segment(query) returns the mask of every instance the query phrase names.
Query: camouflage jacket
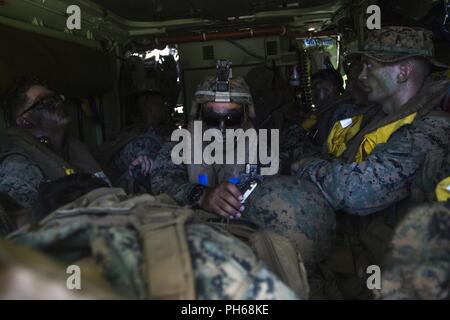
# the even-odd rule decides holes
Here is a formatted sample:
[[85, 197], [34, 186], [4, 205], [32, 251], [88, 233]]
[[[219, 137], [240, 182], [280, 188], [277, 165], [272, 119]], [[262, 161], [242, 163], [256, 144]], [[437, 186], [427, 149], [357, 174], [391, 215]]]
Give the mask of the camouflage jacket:
[[[115, 177], [122, 176], [120, 175], [127, 173], [128, 167], [138, 156], [146, 156], [154, 160], [164, 140], [154, 128], [139, 125], [126, 128], [109, 141], [92, 151], [95, 157], [100, 162], [101, 166], [107, 170], [108, 176]], [[114, 181], [115, 185], [118, 181]]]
[[295, 161], [303, 157], [320, 156], [323, 150], [323, 146], [335, 122], [349, 117], [356, 113], [360, 107], [354, 103], [352, 99], [342, 97], [339, 102], [336, 103], [319, 115], [318, 122], [312, 129], [308, 131], [303, 128], [299, 122], [291, 125], [282, 131], [282, 135], [280, 149], [280, 158], [284, 174], [290, 174], [290, 164]]
[[186, 165], [183, 164], [179, 165], [174, 164], [171, 158], [171, 150], [177, 144], [173, 142], [169, 142], [163, 145], [155, 161], [154, 168], [152, 169], [151, 180], [152, 191], [156, 194], [165, 193], [169, 195], [180, 205], [192, 205], [195, 204], [188, 198], [198, 184], [192, 183], [190, 182]]
[[0, 165], [0, 193], [4, 193], [8, 195], [24, 208], [32, 210], [38, 198], [38, 191], [40, 183], [45, 180], [44, 174], [34, 162], [21, 155], [11, 155], [4, 159]]
[[410, 211], [396, 230], [382, 270], [382, 278], [381, 289], [377, 294], [377, 298], [388, 299], [450, 299], [450, 293], [450, 203], [430, 203], [419, 206]]
[[152, 193], [150, 185], [149, 177], [133, 176], [128, 172], [129, 165], [140, 156], [146, 156], [153, 160], [155, 159], [162, 145], [166, 138], [160, 135], [156, 129], [146, 126], [133, 126], [120, 132], [115, 138], [99, 147], [93, 151], [94, 155], [111, 179], [114, 186], [123, 187], [129, 194], [147, 192]]
[[129, 164], [139, 156], [148, 156], [153, 159], [155, 159], [158, 153], [158, 152], [165, 140], [154, 128], [147, 128], [135, 132], [134, 136], [126, 143], [120, 146], [120, 151], [114, 155], [111, 164], [113, 168], [121, 172], [127, 171]]
[[435, 152], [428, 154], [424, 165], [414, 184], [414, 189], [419, 189], [427, 197], [422, 197], [416, 192], [412, 198], [417, 202], [429, 200], [426, 204], [417, 205], [408, 211], [404, 218], [396, 229], [383, 265], [382, 289], [377, 293], [377, 298], [388, 299], [450, 299], [450, 289], [449, 285], [450, 277], [450, 202], [436, 202], [436, 185], [450, 175], [450, 155], [448, 150], [444, 152]]
[[[411, 124], [402, 126], [392, 134], [386, 143], [378, 144], [369, 156], [360, 163], [354, 162], [348, 154], [338, 159], [329, 160], [315, 158], [305, 159], [304, 164], [296, 174], [315, 183], [335, 210], [343, 210], [349, 214], [366, 215], [380, 211], [406, 198], [410, 193], [411, 184], [417, 173], [422, 166], [428, 154], [434, 152], [447, 149], [450, 145], [450, 137], [448, 133], [450, 129], [450, 116], [438, 111], [442, 97], [448, 85], [446, 82], [439, 84], [431, 84], [415, 97], [408, 102], [409, 107], [420, 114]], [[411, 111], [403, 109], [402, 114]], [[423, 112], [420, 108], [426, 108], [427, 112]], [[421, 101], [426, 99], [428, 103]]]
[[85, 145], [73, 137], [68, 137], [64, 146], [64, 156], [58, 154], [50, 149], [45, 142], [40, 141], [29, 134], [18, 128], [10, 128], [7, 132], [7, 136], [9, 140], [7, 146], [3, 146], [3, 152], [0, 156], [0, 193], [9, 195], [18, 204], [24, 208], [28, 209], [32, 209], [37, 199], [39, 186], [42, 181], [57, 179], [73, 172], [82, 172], [94, 174], [108, 182], [108, 180], [97, 163], [87, 149]]

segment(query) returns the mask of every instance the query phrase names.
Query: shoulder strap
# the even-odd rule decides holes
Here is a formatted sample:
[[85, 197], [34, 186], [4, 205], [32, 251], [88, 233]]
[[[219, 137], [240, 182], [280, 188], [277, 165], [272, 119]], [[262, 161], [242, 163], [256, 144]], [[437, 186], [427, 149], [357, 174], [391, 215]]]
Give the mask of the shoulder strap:
[[35, 138], [29, 134], [18, 128], [12, 127], [7, 130], [6, 134], [11, 144], [11, 149], [7, 152], [0, 156], [3, 159], [12, 154], [19, 154], [24, 156], [34, 162], [42, 171], [45, 175], [47, 179], [53, 180], [72, 173], [76, 170], [88, 173], [95, 173], [101, 171], [100, 167], [87, 150], [86, 146], [76, 139], [71, 137], [67, 138], [67, 144], [69, 157], [69, 161], [65, 160], [40, 142]]
[[370, 121], [367, 125], [363, 125], [359, 133], [348, 143], [348, 147], [343, 156], [346, 161], [353, 162], [365, 135], [373, 131], [417, 112], [417, 117], [414, 119], [417, 120], [430, 113], [437, 110], [441, 105], [449, 84], [448, 81], [431, 81], [426, 83], [418, 94], [407, 102], [398, 113], [381, 117], [374, 117], [374, 121]]
[[33, 137], [20, 129], [12, 127], [8, 129], [5, 133], [12, 145], [12, 148], [1, 157], [4, 158], [12, 154], [19, 154], [24, 156], [34, 162], [41, 170], [45, 174], [46, 178], [53, 180], [62, 177], [66, 175], [65, 169], [71, 168], [70, 164], [57, 155]]
[[139, 136], [140, 130], [141, 132], [142, 127], [138, 126], [132, 126], [134, 127], [129, 127], [125, 129], [119, 133], [111, 140], [103, 144], [97, 148], [94, 152], [95, 156], [101, 164], [101, 165], [106, 167], [110, 166], [110, 163], [117, 153], [125, 146], [130, 142]]

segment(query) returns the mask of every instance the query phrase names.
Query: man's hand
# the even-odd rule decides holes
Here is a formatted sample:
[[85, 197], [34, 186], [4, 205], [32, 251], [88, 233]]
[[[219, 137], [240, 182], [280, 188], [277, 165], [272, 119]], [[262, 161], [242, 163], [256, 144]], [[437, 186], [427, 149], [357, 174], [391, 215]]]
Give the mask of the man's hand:
[[241, 214], [245, 208], [240, 202], [242, 199], [242, 195], [240, 191], [237, 186], [231, 183], [227, 182], [223, 182], [214, 189], [206, 189], [204, 195], [200, 201], [200, 205], [204, 210], [212, 212], [216, 214], [225, 218], [240, 218]]
[[150, 157], [146, 156], [139, 156], [130, 164], [128, 169], [129, 171], [130, 176], [132, 176], [132, 173], [135, 168], [139, 166], [141, 167], [141, 172], [143, 176], [147, 176], [150, 174], [152, 167], [152, 161]]

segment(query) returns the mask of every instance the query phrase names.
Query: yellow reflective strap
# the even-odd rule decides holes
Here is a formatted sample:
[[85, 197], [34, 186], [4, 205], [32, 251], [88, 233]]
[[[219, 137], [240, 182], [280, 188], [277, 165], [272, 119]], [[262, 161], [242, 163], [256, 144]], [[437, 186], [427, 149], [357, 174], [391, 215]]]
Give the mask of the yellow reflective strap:
[[75, 174], [75, 170], [73, 168], [67, 167], [65, 167], [63, 168], [65, 173], [67, 176]]
[[441, 181], [436, 187], [435, 191], [436, 197], [439, 202], [446, 202], [449, 198], [450, 200], [450, 177], [447, 177], [447, 178]]
[[316, 115], [311, 115], [311, 116], [307, 118], [307, 119], [303, 121], [301, 125], [303, 129], [304, 129], [308, 131], [312, 129], [316, 124], [318, 119], [317, 119]]
[[412, 123], [417, 115], [417, 113], [413, 113], [401, 119], [391, 123], [365, 135], [359, 147], [359, 149], [355, 159], [358, 164], [365, 160], [367, 156], [369, 156], [378, 144], [386, 143], [389, 139], [392, 134], [398, 129], [404, 125]]
[[350, 119], [346, 119], [336, 122], [333, 127], [328, 137], [327, 142], [328, 153], [336, 157], [340, 157], [344, 153], [347, 148], [347, 142], [355, 136], [360, 131], [363, 115], [359, 115], [351, 118], [351, 123], [347, 126], [343, 127], [342, 123], [346, 121], [350, 122]]

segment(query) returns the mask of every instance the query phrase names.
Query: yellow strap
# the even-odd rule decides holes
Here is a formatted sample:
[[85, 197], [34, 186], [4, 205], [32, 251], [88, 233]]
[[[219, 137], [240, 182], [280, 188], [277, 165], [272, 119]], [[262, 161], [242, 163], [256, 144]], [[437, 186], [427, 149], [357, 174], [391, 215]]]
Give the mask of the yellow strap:
[[63, 167], [65, 174], [68, 176], [72, 175], [76, 173], [74, 169], [69, 167]]
[[345, 127], [342, 126], [342, 122], [350, 119], [341, 120], [335, 123], [328, 137], [327, 141], [328, 153], [336, 157], [340, 157], [344, 153], [347, 148], [347, 142], [355, 136], [359, 131], [361, 126], [363, 115], [359, 115], [351, 118], [351, 124]]
[[447, 178], [441, 181], [437, 186], [435, 190], [436, 197], [439, 202], [446, 202], [449, 198], [450, 200], [450, 177], [447, 177]]
[[417, 113], [413, 113], [401, 119], [391, 123], [387, 125], [377, 129], [365, 135], [359, 147], [358, 153], [356, 155], [356, 162], [360, 163], [366, 159], [366, 157], [370, 155], [377, 145], [387, 142], [391, 135], [398, 129], [404, 125], [412, 123], [417, 115]]
[[303, 129], [305, 129], [307, 131], [311, 130], [316, 124], [318, 120], [316, 116], [314, 115], [312, 115], [307, 118], [307, 119], [303, 121], [301, 125]]

